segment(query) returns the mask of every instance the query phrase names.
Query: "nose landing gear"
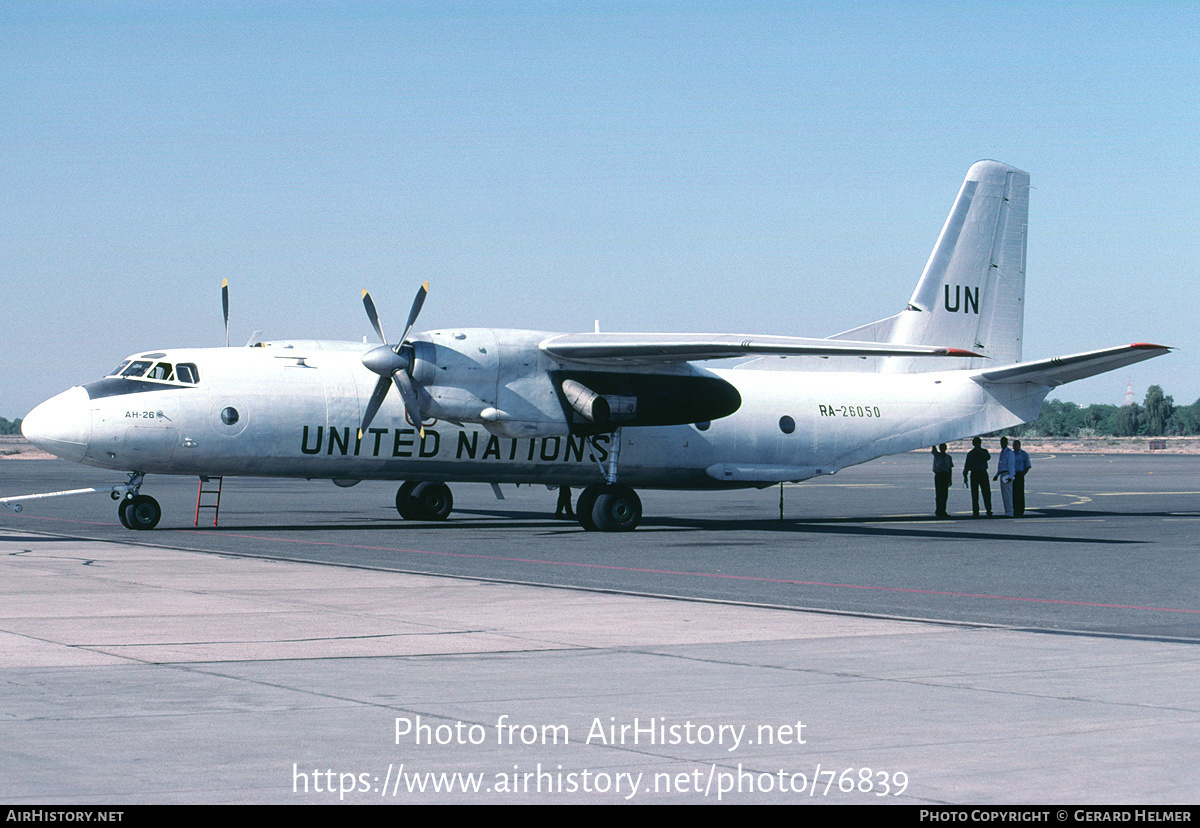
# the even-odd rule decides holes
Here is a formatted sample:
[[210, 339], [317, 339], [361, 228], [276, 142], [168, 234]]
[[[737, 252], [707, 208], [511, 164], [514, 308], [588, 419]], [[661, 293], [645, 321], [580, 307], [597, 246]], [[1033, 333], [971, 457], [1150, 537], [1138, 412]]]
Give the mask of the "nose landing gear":
[[154, 498], [144, 495], [132, 495], [123, 499], [118, 507], [118, 515], [121, 522], [126, 528], [136, 530], [147, 530], [155, 528], [160, 520], [162, 512], [160, 505]]
[[119, 499], [118, 516], [122, 525], [131, 530], [147, 530], [155, 528], [161, 519], [162, 511], [158, 502], [153, 498], [139, 493], [144, 477], [144, 473], [132, 472], [125, 487], [126, 491], [123, 498], [120, 494], [120, 487], [115, 487], [112, 493], [113, 499]]

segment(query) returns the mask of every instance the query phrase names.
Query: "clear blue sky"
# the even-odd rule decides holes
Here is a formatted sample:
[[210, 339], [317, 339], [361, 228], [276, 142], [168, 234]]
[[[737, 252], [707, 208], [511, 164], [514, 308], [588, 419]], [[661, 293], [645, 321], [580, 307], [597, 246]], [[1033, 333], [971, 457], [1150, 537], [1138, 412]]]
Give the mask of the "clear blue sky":
[[647, 330], [826, 335], [897, 312], [909, 297], [968, 166], [985, 157], [1031, 172], [1025, 357], [1047, 357], [1140, 340], [1175, 345], [1178, 353], [1059, 390], [1054, 396], [1079, 402], [1121, 402], [1131, 379], [1139, 402], [1153, 382], [1184, 404], [1200, 398], [1196, 325], [1200, 247], [1200, 3], [1056, 3], [450, 2], [304, 4], [48, 2], [0, 5], [0, 270], [6, 289], [0, 375], [0, 416], [22, 416], [41, 399], [106, 372], [128, 353], [169, 346], [221, 344], [220, 283], [228, 277], [233, 289], [233, 337], [358, 339], [371, 333], [358, 294], [370, 287], [391, 331], [400, 328], [417, 285], [432, 282], [420, 327], [485, 326], [554, 330]]

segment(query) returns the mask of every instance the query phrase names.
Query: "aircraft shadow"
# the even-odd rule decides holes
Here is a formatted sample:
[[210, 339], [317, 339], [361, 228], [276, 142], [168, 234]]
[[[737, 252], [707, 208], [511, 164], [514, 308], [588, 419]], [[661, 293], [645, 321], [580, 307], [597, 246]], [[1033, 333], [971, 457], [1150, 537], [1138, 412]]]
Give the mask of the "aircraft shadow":
[[[646, 516], [633, 535], [666, 531], [747, 532], [906, 538], [913, 539], [957, 539], [967, 541], [1010, 541], [1022, 543], [1143, 544], [1151, 541], [1132, 539], [1109, 539], [1093, 536], [1079, 537], [1058, 535], [1044, 536], [1005, 531], [1005, 525], [1021, 525], [1029, 521], [1067, 517], [1171, 517], [1171, 512], [1111, 512], [1055, 509], [1045, 511], [1031, 510], [1015, 524], [1002, 517], [994, 519], [958, 517], [936, 521], [929, 516], [918, 515], [883, 518], [878, 516], [811, 518], [688, 518], [665, 516]], [[432, 527], [510, 530], [516, 527], [571, 534], [584, 532], [576, 521], [550, 517], [546, 512], [487, 509], [460, 509], [455, 511], [448, 522], [408, 521], [391, 516], [370, 522], [345, 523], [331, 517], [330, 522], [301, 524], [243, 524], [212, 527], [160, 527], [157, 532], [226, 532], [267, 531], [283, 533], [306, 533], [334, 531], [390, 532], [427, 529]], [[905, 528], [902, 524], [921, 524], [920, 528]]]
[[[717, 519], [707, 518], [683, 518], [664, 516], [644, 517], [636, 532], [663, 530], [674, 531], [681, 530], [779, 532], [817, 534], [838, 534], [882, 537], [981, 540], [1007, 540], [1023, 542], [1114, 544], [1141, 544], [1149, 541], [1065, 536], [1046, 537], [998, 531], [1007, 522], [1006, 518], [993, 519], [953, 518], [937, 522], [935, 526], [918, 529], [897, 528], [874, 525], [883, 520], [890, 524], [918, 523], [929, 524], [932, 518], [928, 516], [904, 516], [893, 518], [870, 517]], [[543, 513], [474, 509], [455, 513], [507, 519], [544, 518]], [[554, 521], [565, 531], [583, 531], [574, 521]], [[971, 530], [947, 528], [965, 522], [973, 526]], [[1104, 513], [1080, 512], [1088, 516]], [[1026, 513], [1031, 519], [1035, 513], [1031, 511]]]

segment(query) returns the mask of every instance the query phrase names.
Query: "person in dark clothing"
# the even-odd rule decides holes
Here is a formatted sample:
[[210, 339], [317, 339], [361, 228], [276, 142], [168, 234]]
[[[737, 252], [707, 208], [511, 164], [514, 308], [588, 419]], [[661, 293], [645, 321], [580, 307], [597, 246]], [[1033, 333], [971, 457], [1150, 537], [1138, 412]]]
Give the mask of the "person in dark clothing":
[[932, 449], [933, 457], [933, 470], [935, 478], [936, 502], [936, 516], [941, 517], [949, 517], [947, 509], [948, 494], [952, 484], [952, 477], [953, 461], [951, 456], [947, 454], [947, 447], [945, 443]]
[[571, 490], [569, 486], [560, 486], [555, 516], [557, 518], [574, 519], [575, 516], [572, 508], [571, 497]]
[[970, 485], [974, 518], [979, 516], [979, 501], [981, 492], [987, 516], [992, 516], [991, 490], [988, 474], [988, 466], [990, 459], [990, 452], [982, 447], [980, 437], [975, 437], [972, 442], [973, 448], [967, 455], [963, 469], [964, 485]]

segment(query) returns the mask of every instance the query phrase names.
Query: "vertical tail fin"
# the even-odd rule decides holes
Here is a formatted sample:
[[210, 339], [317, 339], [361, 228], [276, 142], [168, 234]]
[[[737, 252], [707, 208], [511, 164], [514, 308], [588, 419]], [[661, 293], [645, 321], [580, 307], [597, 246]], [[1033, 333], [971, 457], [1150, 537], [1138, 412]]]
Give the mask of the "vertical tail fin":
[[[971, 350], [987, 355], [987, 360], [972, 360], [961, 368], [990, 367], [1021, 361], [1029, 174], [995, 161], [980, 161], [971, 167], [906, 310], [897, 315], [832, 337], [836, 339], [865, 339], [898, 344], [937, 345]], [[896, 372], [943, 370], [934, 361], [895, 357], [881, 360], [880, 371]]]

